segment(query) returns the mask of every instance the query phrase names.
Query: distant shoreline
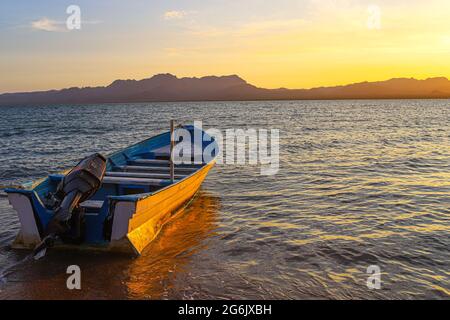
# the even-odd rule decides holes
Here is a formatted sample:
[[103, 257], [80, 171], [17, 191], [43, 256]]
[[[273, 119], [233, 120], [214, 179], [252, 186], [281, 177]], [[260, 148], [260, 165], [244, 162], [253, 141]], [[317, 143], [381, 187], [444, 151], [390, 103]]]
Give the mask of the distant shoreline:
[[0, 108], [13, 107], [31, 107], [54, 106], [87, 106], [110, 105], [118, 105], [139, 104], [162, 103], [189, 103], [228, 102], [278, 102], [276, 101], [286, 102], [293, 101], [291, 102], [302, 101], [371, 101], [395, 101], [402, 100], [406, 101], [411, 100], [450, 100], [450, 97], [446, 98], [363, 98], [355, 99], [351, 98], [345, 99], [276, 99], [232, 100], [188, 100], [166, 101], [151, 101], [129, 102], [104, 102], [94, 103], [96, 102], [88, 103], [60, 103], [24, 104], [6, 105], [0, 104]]
[[199, 78], [179, 78], [170, 74], [159, 74], [147, 79], [137, 80], [117, 80], [105, 87], [76, 87], [58, 90], [11, 93], [0, 94], [0, 106], [73, 104], [82, 105], [121, 103], [197, 102], [242, 101], [267, 101], [362, 100], [450, 99], [450, 81], [443, 77], [418, 80], [411, 78], [396, 78], [384, 81], [372, 82], [363, 82], [341, 86], [306, 89], [269, 89], [259, 88], [248, 83], [237, 75], [223, 76], [211, 76]]

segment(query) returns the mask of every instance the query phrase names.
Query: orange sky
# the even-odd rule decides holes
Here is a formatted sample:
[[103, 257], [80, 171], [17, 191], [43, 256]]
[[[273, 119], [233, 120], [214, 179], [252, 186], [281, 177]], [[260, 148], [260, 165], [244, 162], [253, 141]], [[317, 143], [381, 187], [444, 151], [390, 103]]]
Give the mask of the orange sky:
[[3, 45], [0, 55], [0, 92], [36, 90], [74, 86], [105, 85], [118, 78], [142, 79], [157, 73], [169, 72], [179, 76], [195, 76], [237, 74], [249, 82], [261, 87], [304, 88], [381, 80], [397, 77], [414, 77], [420, 79], [437, 76], [450, 77], [450, 1], [442, 0], [418, 1], [312, 0], [298, 1], [280, 0], [269, 5], [259, 0], [212, 2], [205, 4], [186, 0], [177, 5], [168, 6], [166, 2], [157, 1], [144, 4], [139, 2], [125, 10], [123, 2], [114, 0], [109, 8], [103, 1], [93, 9], [89, 2], [79, 1], [84, 23], [81, 31], [64, 31], [65, 5], [56, 6], [53, 2], [43, 9], [36, 7], [20, 16], [21, 25], [13, 26], [0, 24], [0, 39]]

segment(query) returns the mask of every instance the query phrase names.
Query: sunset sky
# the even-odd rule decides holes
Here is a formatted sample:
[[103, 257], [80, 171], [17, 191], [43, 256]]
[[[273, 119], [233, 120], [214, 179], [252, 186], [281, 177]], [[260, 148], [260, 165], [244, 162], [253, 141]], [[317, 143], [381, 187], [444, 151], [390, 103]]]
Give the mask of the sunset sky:
[[[0, 5], [0, 92], [26, 91], [68, 87], [106, 85], [116, 79], [142, 79], [157, 73], [172, 73], [178, 76], [193, 76], [237, 74], [254, 85], [270, 88], [304, 88], [389, 79], [395, 77], [414, 77], [420, 79], [437, 76], [450, 77], [450, 0], [278, 0], [274, 1], [252, 0], [183, 0], [179, 1], [109, 0], [33, 1], [1, 0]], [[67, 30], [65, 22], [68, 16], [65, 9], [73, 3], [81, 8], [81, 30]]]

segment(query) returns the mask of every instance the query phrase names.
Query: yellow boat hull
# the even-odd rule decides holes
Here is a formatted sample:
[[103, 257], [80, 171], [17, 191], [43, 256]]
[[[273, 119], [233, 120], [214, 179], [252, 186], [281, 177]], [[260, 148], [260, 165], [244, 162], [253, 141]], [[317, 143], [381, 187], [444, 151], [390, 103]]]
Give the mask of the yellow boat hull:
[[121, 239], [116, 239], [111, 242], [110, 249], [114, 251], [130, 252], [131, 250], [137, 254], [141, 254], [142, 250], [156, 237], [166, 223], [172, 219], [191, 201], [203, 182], [215, 162], [213, 161], [202, 168], [190, 176], [147, 197], [136, 202], [134, 212], [128, 221], [128, 233]]

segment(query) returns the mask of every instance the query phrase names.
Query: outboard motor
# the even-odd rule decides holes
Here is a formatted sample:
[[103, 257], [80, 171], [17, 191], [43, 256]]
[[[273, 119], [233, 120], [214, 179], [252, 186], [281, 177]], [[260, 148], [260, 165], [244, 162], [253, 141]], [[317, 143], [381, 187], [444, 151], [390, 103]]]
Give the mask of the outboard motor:
[[100, 154], [96, 153], [86, 158], [81, 161], [66, 175], [58, 186], [57, 190], [53, 196], [54, 206], [54, 215], [48, 224], [44, 232], [44, 239], [35, 249], [35, 257], [41, 257], [45, 253], [45, 249], [52, 246], [57, 237], [60, 237], [63, 241], [68, 242], [82, 241], [82, 226], [83, 212], [80, 207], [80, 203], [84, 202], [94, 195], [100, 187], [106, 170], [106, 158]]

